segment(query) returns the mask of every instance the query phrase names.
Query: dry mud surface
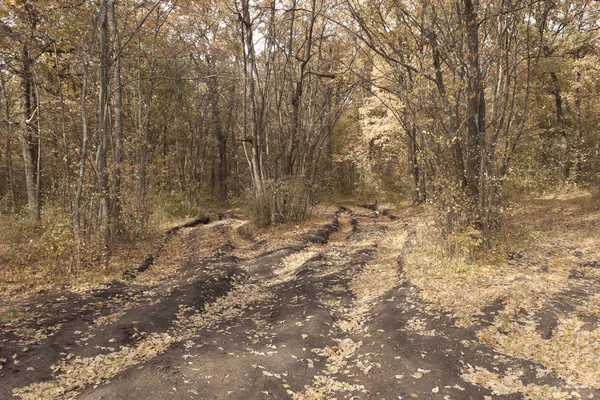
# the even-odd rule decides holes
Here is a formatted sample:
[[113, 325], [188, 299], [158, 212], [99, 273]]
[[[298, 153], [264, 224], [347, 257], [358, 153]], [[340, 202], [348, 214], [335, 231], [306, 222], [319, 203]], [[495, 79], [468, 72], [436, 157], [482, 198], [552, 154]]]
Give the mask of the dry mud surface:
[[[484, 308], [482, 317], [467, 328], [458, 327], [452, 314], [434, 311], [403, 274], [403, 259], [411, 249], [413, 217], [373, 211], [359, 206], [341, 207], [319, 226], [293, 240], [274, 245], [257, 240], [243, 230], [244, 220], [233, 218], [183, 229], [175, 234], [182, 253], [173, 272], [150, 284], [137, 282], [143, 275], [156, 273], [161, 267], [160, 260], [132, 281], [114, 283], [103, 289], [84, 293], [62, 292], [42, 294], [15, 308], [14, 315], [2, 317], [0, 332], [0, 399], [48, 399], [309, 399], [326, 398], [349, 399], [520, 399], [525, 395], [521, 392], [509, 393], [478, 385], [474, 373], [485, 370], [504, 377], [517, 372], [522, 386], [535, 385], [553, 389], [539, 398], [600, 398], [599, 390], [577, 388], [533, 362], [504, 355], [478, 340], [477, 332], [493, 323], [494, 317], [503, 307], [499, 301]], [[552, 308], [539, 314], [541, 334], [551, 336], [556, 312], [569, 310], [581, 287], [598, 283], [585, 278], [585, 270], [597, 268], [591, 264], [574, 271], [568, 290], [560, 294]]]

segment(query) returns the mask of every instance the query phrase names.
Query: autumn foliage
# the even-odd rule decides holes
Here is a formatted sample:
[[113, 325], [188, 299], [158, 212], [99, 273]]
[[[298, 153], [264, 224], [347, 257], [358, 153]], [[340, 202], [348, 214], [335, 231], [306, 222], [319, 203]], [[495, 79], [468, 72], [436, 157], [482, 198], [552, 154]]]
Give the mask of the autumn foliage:
[[341, 197], [431, 205], [440, 231], [447, 237], [467, 237], [478, 247], [490, 247], [511, 198], [571, 185], [587, 186], [598, 192], [600, 137], [597, 97], [599, 90], [598, 3], [583, 0], [533, 1], [354, 1], [295, 0], [275, 1], [226, 0], [220, 1], [51, 1], [5, 0], [0, 6], [0, 140], [0, 203], [8, 237], [26, 228], [53, 251], [48, 260], [75, 254], [65, 271], [69, 274], [82, 267], [84, 258], [106, 266], [119, 244], [151, 237], [166, 222], [198, 214], [202, 208], [244, 205], [260, 226], [303, 220], [318, 201]]

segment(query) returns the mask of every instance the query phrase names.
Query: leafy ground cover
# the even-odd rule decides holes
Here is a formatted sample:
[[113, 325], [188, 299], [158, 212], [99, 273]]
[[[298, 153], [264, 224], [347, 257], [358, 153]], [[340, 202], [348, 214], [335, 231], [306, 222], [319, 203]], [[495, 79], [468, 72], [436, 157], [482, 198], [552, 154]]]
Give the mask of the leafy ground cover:
[[0, 334], [0, 392], [20, 399], [276, 399], [363, 398], [484, 399], [598, 398], [599, 344], [598, 310], [600, 279], [598, 213], [587, 195], [577, 197], [534, 199], [515, 209], [513, 231], [493, 254], [460, 257], [469, 251], [448, 254], [448, 246], [436, 246], [437, 235], [422, 209], [374, 210], [354, 205], [316, 210], [311, 220], [305, 224], [258, 231], [237, 214], [203, 225], [178, 230], [149, 269], [130, 280], [115, 280], [92, 289], [59, 289], [5, 303]]
[[[559, 376], [565, 381], [578, 386], [600, 389], [600, 337], [598, 297], [600, 290], [600, 214], [593, 198], [584, 192], [528, 200], [514, 210], [512, 223], [506, 228], [513, 235], [507, 235], [497, 247], [496, 254], [470, 263], [458, 257], [449, 262], [444, 250], [423, 244], [411, 255], [407, 275], [422, 291], [422, 298], [430, 301], [434, 308], [452, 313], [460, 326], [476, 325], [481, 327], [477, 334], [478, 340], [507, 355], [533, 361]], [[488, 386], [504, 381], [519, 382], [515, 374], [498, 380], [493, 373], [482, 369], [467, 372], [470, 381], [483, 382]], [[423, 237], [432, 231], [431, 225], [423, 224], [419, 228], [419, 236]], [[495, 303], [497, 310], [493, 316], [486, 312], [486, 305]], [[532, 393], [528, 388], [508, 385], [515, 391]], [[491, 324], [480, 321], [488, 319]], [[508, 391], [497, 389], [498, 393]]]

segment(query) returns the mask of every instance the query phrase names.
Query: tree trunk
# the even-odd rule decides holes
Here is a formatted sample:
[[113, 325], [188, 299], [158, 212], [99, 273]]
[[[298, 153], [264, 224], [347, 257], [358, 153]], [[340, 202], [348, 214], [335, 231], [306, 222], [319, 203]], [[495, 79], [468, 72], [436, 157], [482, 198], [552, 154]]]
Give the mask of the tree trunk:
[[7, 127], [6, 154], [6, 166], [9, 190], [12, 210], [14, 211], [16, 206], [16, 198], [12, 164], [12, 122], [10, 119], [11, 100], [6, 89], [6, 85], [4, 76], [0, 71], [0, 79], [2, 86], [2, 92], [4, 100], [4, 108]]
[[109, 92], [109, 68], [110, 56], [109, 49], [108, 0], [102, 0], [100, 8], [100, 68], [98, 114], [98, 147], [96, 155], [97, 183], [97, 190], [100, 201], [98, 215], [100, 224], [100, 228], [104, 241], [104, 251], [108, 254], [110, 242], [110, 200], [108, 184], [107, 155], [107, 137], [109, 133], [109, 122], [106, 114], [108, 106]]
[[332, 111], [332, 103], [333, 91], [331, 86], [327, 85], [324, 96], [325, 98], [325, 102], [324, 123], [326, 132], [325, 145], [325, 165], [324, 169], [329, 179], [333, 171], [333, 142], [332, 138], [333, 134], [333, 124], [334, 126]]
[[[284, 173], [288, 176], [292, 175], [294, 167], [294, 152], [297, 146], [297, 142], [301, 129], [301, 122], [300, 115], [304, 90], [304, 83], [307, 72], [307, 68], [312, 54], [313, 34], [314, 25], [316, 17], [316, 0], [312, 0], [311, 5], [311, 12], [309, 26], [306, 39], [304, 55], [301, 61], [297, 82], [293, 88], [291, 97], [292, 115], [290, 125], [290, 135], [286, 152], [284, 159]], [[293, 27], [291, 28], [290, 37], [290, 53], [292, 52]], [[292, 14], [292, 24], [293, 22], [294, 14]], [[295, 1], [293, 6], [295, 9]], [[291, 53], [288, 57], [292, 57]]]
[[63, 87], [61, 74], [59, 70], [58, 55], [56, 44], [54, 44], [54, 54], [55, 70], [58, 83], [58, 88], [60, 105], [61, 121], [61, 132], [63, 144], [64, 158], [64, 179], [62, 191], [63, 191], [62, 196], [63, 208], [66, 212], [70, 211], [69, 188], [70, 167], [71, 163], [71, 157], [68, 145], [66, 128], [65, 123], [66, 114], [65, 109], [65, 105]]
[[108, 10], [109, 16], [109, 25], [113, 36], [112, 47], [112, 52], [113, 100], [114, 136], [115, 144], [114, 148], [113, 175], [113, 185], [111, 203], [111, 220], [113, 225], [112, 234], [118, 236], [123, 233], [122, 218], [121, 193], [121, 183], [122, 177], [121, 166], [123, 159], [123, 122], [122, 99], [121, 66], [121, 41], [116, 18], [115, 1], [109, 0]]
[[83, 71], [81, 99], [82, 138], [82, 144], [80, 157], [79, 174], [77, 183], [73, 209], [73, 228], [75, 236], [78, 240], [81, 236], [80, 232], [81, 226], [80, 219], [81, 221], [81, 203], [82, 193], [85, 176], [86, 162], [88, 142], [88, 131], [87, 102], [88, 81], [89, 65], [86, 55], [83, 55], [82, 63]]
[[[406, 134], [408, 163], [409, 174], [411, 178], [411, 185], [413, 201], [414, 204], [418, 204], [421, 202], [420, 189], [420, 171], [417, 158], [418, 148], [416, 133], [416, 127], [409, 120], [406, 123], [407, 130]], [[408, 119], [410, 117], [406, 116], [404, 117]]]
[[567, 140], [564, 121], [563, 108], [563, 100], [559, 81], [555, 72], [551, 72], [550, 74], [553, 86], [553, 93], [555, 101], [556, 125], [558, 130], [560, 143], [559, 146], [559, 155], [558, 159], [559, 167], [559, 178], [562, 183], [566, 182], [569, 176], [569, 166], [567, 158]]
[[585, 142], [583, 134], [582, 118], [581, 107], [581, 97], [580, 90], [579, 86], [581, 77], [581, 72], [577, 71], [576, 74], [576, 78], [577, 86], [575, 90], [575, 95], [576, 125], [577, 138], [576, 149], [575, 174], [578, 179], [582, 179], [583, 170], [583, 166], [585, 158]]
[[33, 65], [34, 61], [31, 57], [29, 51], [28, 44], [24, 43], [21, 54], [20, 88], [20, 124], [22, 148], [25, 170], [26, 185], [28, 204], [28, 215], [31, 220], [38, 222], [41, 220], [40, 213], [38, 166], [39, 152], [39, 134], [37, 126], [37, 120], [39, 111], [37, 108], [32, 110], [35, 100], [33, 77]]
[[466, 169], [467, 190], [470, 197], [473, 201], [478, 200], [480, 188], [480, 174], [482, 159], [483, 143], [485, 132], [485, 100], [479, 61], [479, 22], [477, 16], [477, 5], [476, 0], [464, 0], [464, 14], [466, 30], [467, 60], [467, 85], [466, 98], [467, 124]]
[[[447, 123], [447, 130], [450, 137], [454, 163], [455, 169], [456, 180], [459, 186], [464, 190], [467, 186], [467, 180], [465, 172], [463, 153], [458, 131], [456, 121], [455, 112], [448, 98], [441, 68], [442, 66], [441, 59], [438, 47], [437, 39], [435, 35], [431, 35], [432, 55], [435, 72], [435, 82], [439, 97], [443, 105], [446, 113]], [[458, 97], [457, 99], [457, 106], [458, 104]]]
[[[263, 180], [261, 164], [261, 150], [259, 146], [260, 140], [260, 136], [258, 120], [259, 112], [256, 101], [255, 65], [256, 65], [254, 44], [253, 39], [253, 23], [250, 15], [249, 0], [242, 0], [242, 20], [244, 32], [244, 44], [245, 50], [244, 65], [245, 83], [247, 90], [247, 94], [246, 101], [249, 106], [249, 116], [248, 120], [250, 128], [251, 139], [250, 140], [252, 145], [251, 152], [251, 171], [256, 198], [262, 198], [263, 194]], [[243, 138], [245, 142], [249, 138]]]
[[218, 148], [217, 155], [217, 173], [216, 180], [218, 184], [219, 197], [221, 201], [227, 201], [227, 134], [224, 132], [221, 119], [219, 107], [219, 82], [217, 78], [213, 77], [209, 84], [211, 107], [212, 123]]
[[[146, 96], [144, 103], [145, 107], [145, 112], [143, 118], [143, 132], [141, 153], [140, 160], [140, 171], [139, 175], [140, 183], [140, 207], [141, 211], [140, 220], [140, 231], [144, 233], [146, 226], [147, 213], [146, 210], [147, 184], [147, 168], [148, 148], [150, 132], [151, 112], [152, 98], [155, 84], [154, 79], [156, 64], [156, 49], [160, 17], [160, 13], [157, 13], [150, 60], [148, 86]], [[140, 83], [140, 101], [142, 97]], [[140, 112], [141, 114], [141, 105]]]

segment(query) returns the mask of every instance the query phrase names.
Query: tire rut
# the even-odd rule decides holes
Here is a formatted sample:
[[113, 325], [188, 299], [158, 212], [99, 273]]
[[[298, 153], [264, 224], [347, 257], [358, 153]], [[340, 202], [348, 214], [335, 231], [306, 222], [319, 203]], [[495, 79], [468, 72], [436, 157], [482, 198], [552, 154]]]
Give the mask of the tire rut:
[[[533, 384], [569, 390], [573, 389], [547, 371], [540, 377], [540, 365], [502, 355], [477, 340], [477, 331], [485, 321], [470, 328], [458, 328], [446, 314], [435, 313], [403, 275], [403, 261], [414, 239], [409, 220], [383, 209], [341, 206], [329, 221], [294, 241], [272, 248], [241, 231], [242, 221], [216, 222], [189, 230], [187, 256], [178, 275], [155, 288], [135, 289], [131, 285], [96, 294], [102, 304], [115, 303], [99, 314], [82, 312], [31, 351], [31, 360], [22, 359], [19, 370], [4, 368], [0, 385], [25, 399], [183, 399], [226, 399], [399, 398], [475, 399], [493, 395], [492, 390], [464, 380], [478, 365], [504, 375], [521, 369], [523, 385]], [[26, 379], [28, 365], [54, 343], [53, 354], [41, 363], [45, 366]], [[72, 333], [80, 325], [87, 326], [88, 345], [66, 340], [59, 335]], [[136, 289], [139, 297], [119, 311], [119, 295]], [[522, 398], [516, 392], [494, 398]], [[5, 343], [12, 343], [9, 333], [4, 334]], [[489, 307], [489, 317], [499, 309]]]
[[[70, 398], [87, 386], [101, 383], [131, 366], [148, 361], [172, 346], [195, 337], [197, 331], [217, 324], [221, 318], [236, 318], [253, 302], [268, 296], [248, 280], [248, 269], [234, 253], [236, 249], [226, 237], [235, 229], [218, 222], [192, 229], [188, 242], [188, 255], [177, 277], [155, 287], [138, 287], [134, 284], [115, 284], [109, 288], [95, 291], [87, 295], [67, 294], [63, 297], [49, 297], [30, 318], [16, 321], [4, 329], [0, 337], [3, 345], [0, 349], [2, 359], [13, 361], [0, 370], [0, 390], [24, 398]], [[325, 241], [337, 227], [335, 217], [333, 222], [325, 225], [311, 236]], [[309, 237], [305, 242], [287, 252], [278, 251], [280, 258], [301, 250], [313, 241]], [[34, 332], [51, 332], [47, 335], [38, 334], [30, 339], [31, 343], [17, 340], [28, 330]], [[36, 319], [56, 308], [61, 310], [65, 310], [57, 317], [44, 318], [36, 323]], [[181, 227], [171, 236], [187, 227]]]

